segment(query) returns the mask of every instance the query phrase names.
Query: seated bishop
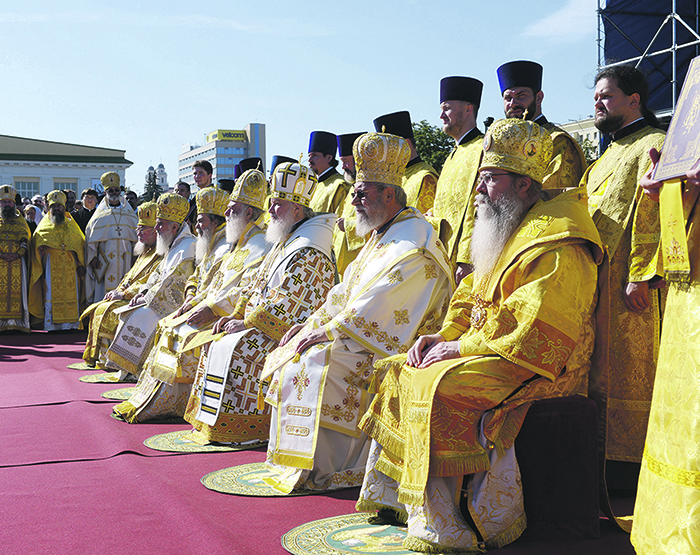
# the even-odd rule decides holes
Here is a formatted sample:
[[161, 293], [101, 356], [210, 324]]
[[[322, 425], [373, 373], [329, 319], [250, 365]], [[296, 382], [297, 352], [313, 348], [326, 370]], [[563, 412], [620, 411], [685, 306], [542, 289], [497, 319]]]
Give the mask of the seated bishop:
[[28, 276], [27, 278], [28, 266], [27, 255], [31, 233], [25, 219], [16, 208], [16, 189], [10, 185], [0, 185], [0, 289], [3, 293], [0, 302], [0, 332], [14, 330], [25, 332], [30, 332], [27, 288]]
[[323, 302], [334, 283], [335, 267], [332, 261], [331, 245], [335, 214], [316, 214], [308, 207], [317, 184], [315, 175], [305, 166], [289, 162], [278, 165], [273, 174], [270, 197], [270, 222], [265, 236], [272, 248], [263, 261], [250, 285], [240, 292], [237, 303], [231, 314], [218, 320], [213, 329], [215, 340], [202, 350], [197, 374], [185, 417], [193, 426], [195, 439], [198, 443], [254, 444], [268, 439], [270, 413], [258, 409], [260, 375], [266, 357], [290, 328], [305, 321]]
[[124, 276], [117, 287], [105, 294], [103, 299], [90, 305], [80, 319], [89, 318], [88, 334], [82, 359], [89, 365], [104, 369], [106, 368], [106, 352], [114, 337], [119, 320], [118, 315], [114, 313], [115, 309], [125, 306], [140, 290], [156, 267], [161, 263], [162, 256], [156, 253], [156, 241], [157, 235], [155, 229], [157, 204], [153, 202], [145, 202], [138, 207], [138, 218], [136, 230], [137, 240], [132, 253], [137, 257], [130, 269]]
[[357, 509], [363, 511], [379, 510], [379, 518], [408, 524], [404, 548], [424, 552], [474, 553], [503, 546], [517, 538], [525, 527], [521, 482], [513, 445], [531, 400], [574, 394], [583, 387], [593, 351], [597, 292], [597, 265], [605, 259], [601, 240], [588, 213], [585, 189], [575, 189], [545, 201], [540, 184], [552, 153], [551, 135], [533, 122], [510, 118], [492, 123], [483, 141], [484, 151], [477, 188], [477, 217], [470, 246], [475, 271], [461, 281], [450, 302], [446, 318], [438, 333], [421, 336], [405, 355], [380, 362], [388, 370], [375, 399], [359, 425], [373, 440]]
[[189, 202], [181, 196], [171, 193], [165, 193], [158, 198], [155, 230], [157, 235], [156, 242], [156, 253], [164, 258], [126, 306], [115, 310], [120, 320], [113, 339], [106, 354], [107, 367], [118, 370], [120, 381], [135, 381], [140, 374], [146, 359], [152, 347], [158, 321], [179, 308], [183, 304], [186, 281], [194, 271], [196, 241], [185, 222], [189, 209]]
[[[195, 375], [203, 339], [211, 339], [210, 331], [219, 316], [229, 314], [233, 310], [241, 285], [251, 279], [268, 249], [260, 221], [265, 198], [266, 182], [261, 172], [256, 171], [242, 177], [230, 196], [223, 189], [205, 188], [197, 193], [197, 228], [202, 234], [198, 241], [198, 253], [199, 265], [187, 283], [186, 299], [179, 309], [159, 322], [153, 348], [147, 360], [136, 391], [129, 400], [115, 407], [115, 411], [130, 423], [141, 422], [156, 418], [183, 416]], [[220, 213], [226, 219], [225, 228], [213, 227]], [[209, 254], [205, 256], [202, 245], [210, 245]], [[206, 237], [213, 241], [203, 242]]]
[[361, 484], [370, 441], [357, 427], [372, 397], [370, 386], [374, 377], [373, 364], [376, 360], [406, 352], [420, 334], [434, 333], [439, 329], [453, 289], [452, 270], [446, 253], [433, 228], [416, 209], [408, 207], [402, 181], [411, 150], [405, 139], [385, 133], [367, 133], [356, 140], [353, 149], [357, 172], [353, 194], [358, 233], [370, 237], [356, 258], [348, 267], [341, 283], [333, 288], [322, 306], [303, 327], [295, 326], [283, 339], [283, 345], [268, 356], [263, 377], [272, 379], [265, 401], [273, 408], [266, 467], [271, 471], [264, 481], [284, 494], [295, 490], [329, 490]]

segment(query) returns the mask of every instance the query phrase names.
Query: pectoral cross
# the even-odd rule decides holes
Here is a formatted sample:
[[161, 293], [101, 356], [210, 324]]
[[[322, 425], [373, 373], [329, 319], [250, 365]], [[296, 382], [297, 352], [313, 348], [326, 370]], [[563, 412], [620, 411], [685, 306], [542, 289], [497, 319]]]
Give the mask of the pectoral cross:
[[62, 242], [61, 245], [62, 250], [64, 250], [65, 252], [66, 247], [65, 243]]
[[117, 231], [118, 236], [121, 236], [122, 228], [119, 226], [118, 225], [115, 229], [116, 233]]

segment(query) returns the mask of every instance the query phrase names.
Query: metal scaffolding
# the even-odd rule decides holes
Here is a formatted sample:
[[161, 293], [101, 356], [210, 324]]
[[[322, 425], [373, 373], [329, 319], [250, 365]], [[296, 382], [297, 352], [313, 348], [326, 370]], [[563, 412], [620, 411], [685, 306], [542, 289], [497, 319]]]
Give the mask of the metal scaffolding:
[[[672, 115], [675, 110], [677, 99], [691, 59], [700, 54], [700, 33], [699, 0], [670, 0], [665, 10], [663, 0], [598, 0], [598, 69], [624, 64], [633, 64], [647, 73], [651, 87], [656, 87], [662, 96], [656, 101], [660, 104], [655, 111], [659, 117]], [[617, 59], [621, 53], [625, 59]]]

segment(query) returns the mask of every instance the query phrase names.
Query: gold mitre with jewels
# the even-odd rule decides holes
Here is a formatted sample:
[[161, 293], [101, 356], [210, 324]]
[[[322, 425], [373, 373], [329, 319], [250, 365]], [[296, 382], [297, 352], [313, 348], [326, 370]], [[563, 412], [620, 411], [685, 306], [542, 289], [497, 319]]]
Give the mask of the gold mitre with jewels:
[[49, 207], [55, 204], [59, 204], [65, 207], [66, 203], [66, 195], [62, 191], [58, 190], [53, 190], [47, 194], [47, 198]]
[[229, 198], [229, 202], [240, 202], [258, 209], [264, 210], [265, 201], [267, 196], [267, 182], [263, 173], [256, 169], [250, 169], [241, 174], [236, 181], [231, 194]]
[[187, 216], [190, 208], [188, 201], [178, 194], [170, 193], [165, 193], [158, 198], [157, 203], [157, 217], [163, 219], [181, 224], [183, 223]]
[[401, 187], [406, 166], [410, 157], [410, 147], [405, 139], [396, 135], [384, 133], [367, 133], [357, 138], [353, 146], [353, 153], [357, 171], [356, 182], [374, 182]]
[[308, 207], [318, 184], [317, 178], [309, 168], [299, 163], [283, 163], [278, 165], [275, 169], [273, 176], [270, 197], [277, 198], [293, 202]]
[[119, 175], [115, 172], [111, 171], [112, 172], [107, 172], [102, 175], [100, 179], [103, 186], [105, 190], [111, 187], [120, 187], [120, 179]]
[[0, 185], [0, 200], [11, 200], [15, 203], [17, 193], [16, 189], [11, 185], [6, 184], [4, 185]]
[[157, 209], [157, 203], [152, 201], [143, 203], [138, 206], [138, 226], [153, 227], [156, 225]]
[[484, 154], [479, 170], [496, 168], [527, 176], [541, 184], [553, 152], [553, 145], [551, 137], [548, 131], [531, 121], [514, 118], [497, 120], [489, 128], [484, 138], [483, 145]]
[[209, 214], [223, 217], [227, 207], [229, 198], [228, 192], [222, 189], [211, 187], [205, 187], [197, 192], [196, 198], [197, 212], [203, 214]]

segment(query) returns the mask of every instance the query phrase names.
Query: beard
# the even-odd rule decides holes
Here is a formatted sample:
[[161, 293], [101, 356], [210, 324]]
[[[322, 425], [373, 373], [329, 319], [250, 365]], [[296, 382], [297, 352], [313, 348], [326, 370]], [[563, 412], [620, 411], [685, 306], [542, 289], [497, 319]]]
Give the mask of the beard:
[[59, 212], [58, 213], [50, 212], [49, 215], [50, 221], [55, 225], [60, 225], [64, 223], [65, 219], [65, 213]]
[[343, 176], [345, 181], [350, 184], [354, 184], [356, 180], [356, 171], [344, 170]]
[[536, 99], [534, 99], [529, 105], [525, 107], [525, 111], [521, 114], [518, 114], [514, 111], [512, 109], [507, 112], [506, 113], [507, 118], [515, 118], [528, 120], [533, 121], [537, 107]]
[[273, 245], [279, 243], [287, 237], [295, 223], [294, 217], [291, 211], [282, 218], [276, 220], [273, 216], [268, 226], [265, 236], [266, 242]]
[[214, 229], [206, 229], [201, 231], [196, 240], [195, 255], [195, 259], [196, 265], [200, 263], [210, 254], [213, 244]]
[[161, 256], [165, 256], [167, 253], [177, 234], [177, 230], [173, 231], [165, 231], [161, 234], [157, 234], [156, 245], [156, 253]]
[[140, 256], [147, 250], [148, 246], [144, 243], [140, 241], [139, 241], [134, 245], [133, 250], [133, 255], [138, 257], [139, 256]]
[[226, 218], [226, 240], [232, 247], [236, 245], [243, 234], [248, 222], [245, 219], [243, 214], [236, 215], [232, 214]]
[[605, 134], [609, 134], [613, 133], [622, 127], [624, 120], [624, 116], [620, 115], [615, 116], [606, 111], [604, 114], [596, 114], [594, 125], [600, 131]]
[[492, 271], [499, 259], [503, 249], [515, 230], [519, 226], [528, 210], [529, 209], [512, 188], [508, 193], [492, 201], [486, 194], [481, 193], [477, 195], [477, 217], [472, 235], [470, 247], [472, 261], [474, 268], [475, 285], [483, 277]]
[[115, 206], [120, 205], [120, 194], [107, 194], [108, 202], [110, 205]]
[[7, 206], [1, 209], [0, 215], [3, 220], [10, 220], [15, 219], [17, 215], [14, 207]]
[[364, 236], [371, 233], [385, 223], [387, 219], [386, 208], [379, 198], [378, 198], [370, 204], [364, 206], [364, 213], [357, 213], [356, 231], [359, 236]]

